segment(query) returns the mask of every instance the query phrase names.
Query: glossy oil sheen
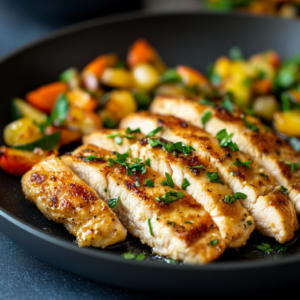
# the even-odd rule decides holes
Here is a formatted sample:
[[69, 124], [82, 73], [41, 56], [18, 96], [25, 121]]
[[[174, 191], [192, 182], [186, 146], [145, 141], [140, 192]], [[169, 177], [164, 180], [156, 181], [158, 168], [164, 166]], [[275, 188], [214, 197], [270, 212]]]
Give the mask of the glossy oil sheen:
[[[229, 48], [235, 45], [240, 46], [246, 56], [265, 50], [274, 49], [283, 57], [291, 57], [300, 51], [300, 22], [271, 18], [249, 17], [195, 12], [167, 14], [122, 16], [89, 22], [60, 32], [7, 58], [0, 63], [1, 100], [0, 105], [0, 130], [11, 120], [9, 114], [12, 97], [24, 97], [25, 93], [46, 83], [55, 81], [60, 73], [71, 66], [82, 67], [98, 55], [115, 51], [124, 59], [129, 45], [137, 38], [144, 37], [156, 48], [168, 65], [186, 64], [204, 71], [208, 63], [214, 61], [219, 55], [227, 53]], [[236, 250], [227, 250], [219, 261], [207, 266], [187, 266], [182, 264], [172, 265], [167, 260], [152, 254], [149, 247], [141, 244], [137, 239], [130, 237], [122, 244], [109, 247], [104, 250], [90, 248], [80, 249], [74, 242], [75, 238], [61, 226], [45, 219], [35, 206], [27, 201], [21, 191], [20, 179], [6, 174], [0, 170], [0, 230], [35, 255], [58, 266], [96, 280], [126, 287], [151, 291], [200, 294], [205, 293], [225, 293], [246, 291], [250, 286], [252, 291], [274, 287], [287, 286], [298, 282], [298, 269], [300, 269], [300, 243], [297, 232], [293, 241], [289, 243], [286, 253], [275, 252], [267, 254], [257, 250], [256, 245], [264, 242], [276, 245], [275, 241], [255, 233], [243, 248]], [[143, 252], [146, 256], [145, 261], [126, 260], [120, 255], [130, 250], [137, 254]]]

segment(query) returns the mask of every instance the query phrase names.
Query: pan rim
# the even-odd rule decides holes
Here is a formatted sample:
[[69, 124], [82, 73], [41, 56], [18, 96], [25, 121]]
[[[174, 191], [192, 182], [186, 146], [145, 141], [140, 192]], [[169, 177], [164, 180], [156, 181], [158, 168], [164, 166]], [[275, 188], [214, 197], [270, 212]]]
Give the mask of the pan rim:
[[[169, 268], [175, 271], [185, 269], [185, 271], [223, 271], [258, 270], [262, 268], [276, 268], [285, 265], [289, 265], [300, 262], [300, 254], [290, 257], [283, 258], [279, 260], [268, 260], [264, 261], [256, 260], [229, 262], [217, 262], [207, 265], [188, 265], [182, 266], [166, 264], [156, 263], [152, 261], [143, 261], [127, 260], [112, 253], [98, 252], [93, 249], [77, 247], [69, 242], [41, 231], [29, 223], [15, 216], [0, 206], [0, 216], [17, 226], [20, 230], [24, 230], [32, 234], [41, 239], [79, 254], [88, 255], [100, 259], [108, 260], [113, 263], [118, 263], [129, 266], [131, 265], [138, 266], [145, 269], [162, 269]], [[0, 69], [2, 64], [20, 54], [44, 43], [66, 35], [98, 26], [107, 25], [115, 23], [133, 20], [180, 15], [216, 16], [217, 15], [227, 18], [233, 17], [242, 18], [267, 20], [268, 19], [282, 22], [299, 23], [299, 21], [280, 18], [276, 16], [265, 16], [235, 13], [227, 13], [196, 10], [187, 10], [183, 11], [177, 11], [167, 12], [163, 11], [155, 12], [150, 12], [140, 11], [136, 12], [119, 14], [105, 17], [98, 18], [78, 23], [55, 31], [33, 41], [5, 55], [0, 58]]]

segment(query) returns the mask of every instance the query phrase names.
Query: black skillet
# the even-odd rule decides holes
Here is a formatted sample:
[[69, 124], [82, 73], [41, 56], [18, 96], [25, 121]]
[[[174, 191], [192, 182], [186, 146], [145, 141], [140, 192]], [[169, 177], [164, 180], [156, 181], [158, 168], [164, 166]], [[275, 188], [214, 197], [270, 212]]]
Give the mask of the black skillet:
[[[274, 49], [284, 58], [291, 57], [300, 51], [300, 22], [280, 19], [198, 12], [164, 14], [137, 14], [97, 20], [71, 27], [48, 37], [7, 57], [0, 62], [1, 99], [0, 104], [0, 130], [10, 121], [10, 101], [14, 96], [23, 97], [25, 93], [46, 83], [57, 80], [57, 75], [69, 67], [74, 66], [82, 67], [101, 53], [116, 52], [124, 59], [129, 45], [137, 38], [144, 37], [156, 48], [170, 67], [180, 63], [189, 65], [204, 71], [208, 63], [227, 52], [230, 47], [237, 44], [248, 55], [265, 50]], [[227, 250], [220, 260], [210, 265], [200, 266], [172, 265], [166, 260], [152, 254], [150, 249], [131, 236], [125, 243], [107, 249], [79, 248], [74, 242], [74, 238], [61, 226], [45, 219], [35, 206], [27, 201], [22, 194], [19, 178], [13, 177], [0, 171], [0, 230], [17, 243], [38, 257], [65, 269], [101, 282], [148, 291], [180, 293], [222, 293], [241, 292], [284, 287], [298, 283], [298, 273], [300, 269], [300, 242], [297, 237], [289, 243], [286, 253], [275, 252], [266, 254], [256, 249], [255, 245], [265, 242], [275, 245], [274, 241], [256, 233], [252, 235], [246, 246], [238, 250]], [[135, 253], [144, 252], [148, 258], [144, 261], [126, 260], [120, 255], [130, 249]]]

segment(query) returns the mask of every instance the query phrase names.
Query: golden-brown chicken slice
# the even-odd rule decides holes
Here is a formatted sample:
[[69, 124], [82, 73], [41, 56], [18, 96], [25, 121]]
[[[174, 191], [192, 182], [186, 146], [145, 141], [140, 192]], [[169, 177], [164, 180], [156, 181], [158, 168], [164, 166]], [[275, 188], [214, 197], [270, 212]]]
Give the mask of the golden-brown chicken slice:
[[[128, 154], [119, 154], [115, 155], [110, 151], [91, 145], [85, 145], [80, 147], [70, 155], [62, 156], [63, 161], [80, 177], [95, 190], [110, 205], [129, 232], [152, 247], [154, 252], [163, 256], [169, 256], [192, 264], [208, 263], [218, 258], [224, 252], [225, 244], [220, 235], [217, 227], [208, 213], [204, 211], [200, 204], [175, 185], [173, 189], [160, 183], [166, 179], [150, 168], [138, 161], [127, 158]], [[95, 156], [90, 160], [86, 157]]]
[[[250, 212], [256, 223], [256, 229], [262, 233], [275, 238], [281, 243], [288, 241], [294, 236], [294, 231], [298, 229], [298, 222], [294, 207], [283, 190], [281, 197], [278, 197], [275, 204], [273, 195], [277, 187], [275, 180], [271, 175], [257, 164], [253, 159], [239, 151], [234, 151], [227, 147], [220, 147], [217, 139], [198, 127], [194, 126], [187, 122], [177, 118], [169, 116], [156, 115], [144, 112], [128, 115], [121, 123], [121, 127], [139, 127], [143, 133], [147, 133], [161, 125], [163, 129], [158, 134], [162, 137], [173, 142], [182, 142], [195, 148], [197, 154], [210, 161], [213, 166], [217, 169], [224, 180], [234, 193], [241, 192], [247, 195], [247, 199], [241, 200], [242, 205]], [[259, 208], [268, 207], [268, 213], [267, 215]], [[240, 164], [248, 162], [247, 166]], [[282, 197], [286, 200], [282, 202]]]
[[203, 113], [209, 110], [212, 114], [210, 119], [205, 123], [205, 130], [215, 136], [222, 129], [226, 128], [229, 133], [233, 133], [232, 137], [232, 141], [237, 143], [239, 149], [257, 161], [263, 167], [270, 172], [278, 183], [289, 189], [289, 197], [295, 206], [297, 213], [300, 214], [300, 170], [297, 165], [300, 163], [300, 154], [291, 147], [287, 142], [280, 138], [271, 130], [265, 127], [260, 121], [253, 117], [244, 115], [238, 112], [232, 114], [225, 109], [219, 106], [213, 107], [201, 104], [197, 100], [179, 97], [159, 96], [152, 102], [151, 111], [155, 113], [168, 114], [187, 120], [199, 127], [204, 127], [201, 119]]
[[94, 144], [89, 141], [96, 140], [102, 145], [104, 144], [108, 147], [102, 147], [108, 149], [113, 149], [118, 152], [123, 153], [127, 151], [133, 143], [134, 144], [137, 140], [141, 140], [144, 136], [138, 128], [134, 129], [126, 128], [128, 129], [101, 129], [83, 137], [83, 144], [90, 144], [88, 143]]
[[22, 185], [23, 191], [28, 199], [36, 205], [46, 218], [55, 222], [63, 224], [71, 234], [75, 235], [79, 246], [82, 247], [86, 246], [105, 247], [125, 240], [127, 232], [114, 213], [103, 200], [102, 201], [93, 189], [92, 189], [78, 177], [56, 156], [52, 155], [36, 165], [22, 177]]
[[[130, 146], [130, 156], [133, 158], [139, 158], [146, 162], [147, 158], [152, 169], [158, 172], [164, 177], [167, 171], [178, 186], [184, 186], [188, 194], [192, 196], [197, 202], [202, 204], [204, 208], [211, 216], [219, 228], [220, 233], [228, 248], [236, 248], [244, 245], [255, 227], [254, 221], [245, 208], [241, 205], [240, 201], [236, 201], [231, 204], [224, 201], [227, 195], [232, 197], [232, 192], [224, 182], [222, 176], [218, 176], [218, 170], [212, 166], [210, 162], [206, 159], [194, 154], [188, 147], [184, 147], [185, 154], [177, 150], [174, 153], [174, 144], [160, 138], [153, 137], [140, 140]], [[115, 142], [111, 142], [110, 138], [107, 138], [107, 132], [103, 131], [86, 136], [83, 141], [113, 151], [119, 151], [119, 145]], [[172, 148], [163, 147], [163, 143]], [[121, 128], [120, 132], [124, 131]]]

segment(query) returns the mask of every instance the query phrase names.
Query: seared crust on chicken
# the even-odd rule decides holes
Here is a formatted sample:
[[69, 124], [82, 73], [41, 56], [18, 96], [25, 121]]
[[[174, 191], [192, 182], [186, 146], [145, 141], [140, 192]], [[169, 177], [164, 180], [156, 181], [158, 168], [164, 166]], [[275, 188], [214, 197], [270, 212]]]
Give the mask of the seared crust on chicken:
[[[108, 203], [114, 199], [118, 202], [113, 209], [129, 232], [152, 247], [154, 252], [160, 255], [167, 256], [190, 263], [208, 263], [218, 258], [224, 252], [225, 244], [220, 235], [217, 227], [208, 213], [203, 210], [202, 206], [178, 187], [171, 188], [160, 183], [166, 179], [150, 168], [139, 162], [133, 162], [127, 157], [127, 162], [120, 164], [110, 159], [120, 159], [120, 155], [116, 156], [111, 152], [92, 145], [84, 145], [75, 150], [72, 155], [66, 155], [62, 157], [63, 161], [80, 177], [96, 191]], [[170, 199], [163, 195], [172, 192], [181, 197], [174, 196], [173, 200], [169, 202], [165, 199]], [[87, 157], [92, 155], [100, 158], [88, 160]], [[126, 174], [130, 171], [132, 175]]]
[[[269, 197], [274, 194], [267, 195], [271, 192], [273, 193], [277, 185], [274, 178], [251, 158], [240, 151], [233, 151], [226, 147], [220, 147], [217, 139], [198, 127], [194, 126], [187, 122], [177, 118], [169, 116], [165, 116], [143, 112], [138, 114], [132, 114], [123, 119], [120, 126], [124, 128], [139, 126], [142, 132], [146, 134], [159, 126], [163, 126], [163, 130], [158, 134], [162, 137], [173, 142], [181, 141], [194, 147], [198, 155], [210, 161], [213, 166], [217, 169], [224, 180], [234, 193], [241, 192], [247, 195], [247, 199], [241, 200], [242, 205], [250, 212], [256, 222], [260, 224], [257, 228], [261, 233], [275, 238], [281, 243], [288, 241], [294, 235], [294, 231], [298, 229], [298, 222], [294, 208], [285, 194], [281, 195], [286, 199], [287, 206], [279, 201], [277, 206], [272, 206]], [[237, 160], [243, 162], [251, 160], [251, 168], [246, 166], [234, 165]], [[269, 208], [268, 211], [273, 212], [266, 215], [260, 208], [262, 203]], [[289, 211], [288, 218], [286, 211]], [[260, 221], [264, 218], [264, 223]], [[283, 220], [282, 216], [286, 216]], [[280, 231], [284, 228], [283, 232]]]
[[[289, 196], [295, 206], [297, 213], [300, 214], [300, 170], [293, 170], [290, 163], [300, 163], [300, 153], [296, 151], [285, 141], [277, 136], [273, 131], [268, 129], [257, 119], [251, 116], [244, 116], [241, 112], [236, 112], [232, 114], [225, 109], [219, 106], [213, 107], [201, 104], [195, 99], [181, 97], [163, 96], [157, 96], [152, 104], [151, 111], [155, 113], [168, 114], [185, 119], [197, 126], [202, 127], [201, 117], [206, 110], [211, 110], [212, 116], [205, 125], [205, 130], [215, 136], [222, 128], [226, 128], [228, 132], [233, 133], [232, 140], [237, 143], [240, 150], [254, 159], [263, 167], [270, 172], [278, 183], [289, 189]], [[251, 128], [249, 123], [255, 126]]]
[[102, 201], [93, 189], [92, 189], [78, 177], [58, 158], [54, 154], [36, 165], [22, 177], [22, 185], [23, 191], [28, 199], [37, 205], [38, 209], [42, 212], [47, 219], [63, 224], [71, 234], [75, 235], [78, 243], [79, 247], [91, 246], [104, 248], [108, 246], [125, 240], [127, 232], [114, 213], [103, 200]]
[[[140, 141], [138, 141], [130, 146], [130, 154], [132, 158], [139, 158], [143, 160], [150, 159], [151, 168], [158, 172], [163, 176], [167, 171], [178, 186], [182, 186], [184, 180], [188, 180], [190, 185], [186, 188], [187, 193], [194, 197], [197, 202], [202, 204], [204, 208], [211, 216], [217, 225], [221, 235], [229, 248], [235, 248], [243, 246], [256, 226], [253, 219], [239, 201], [229, 204], [223, 201], [227, 195], [232, 196], [232, 192], [224, 182], [222, 177], [218, 177], [221, 182], [210, 182], [207, 176], [208, 172], [213, 173], [219, 172], [211, 164], [208, 160], [192, 153], [185, 155], [179, 152], [173, 153], [169, 153], [160, 145], [153, 147], [148, 143], [149, 138], [145, 138]], [[119, 151], [119, 145], [115, 142], [111, 142], [111, 138], [107, 138], [107, 133], [103, 130], [84, 137], [84, 141], [91, 144], [113, 151]], [[203, 165], [201, 169], [190, 167]], [[167, 143], [169, 142], [160, 138], [158, 140]], [[151, 140], [157, 140], [156, 137], [151, 137]], [[121, 129], [120, 132], [125, 131]]]

